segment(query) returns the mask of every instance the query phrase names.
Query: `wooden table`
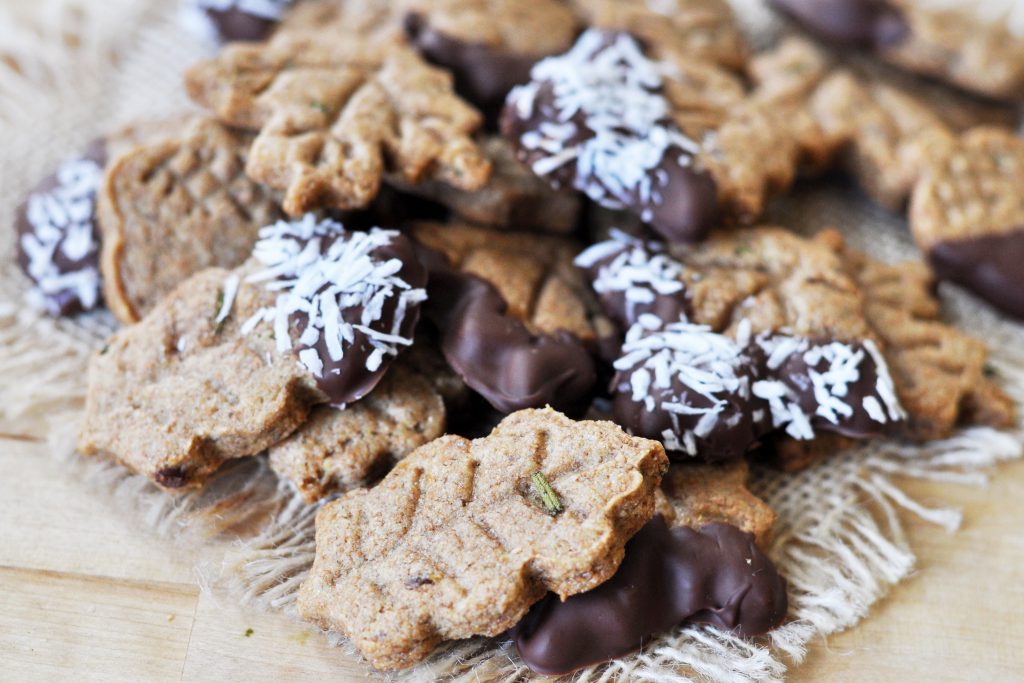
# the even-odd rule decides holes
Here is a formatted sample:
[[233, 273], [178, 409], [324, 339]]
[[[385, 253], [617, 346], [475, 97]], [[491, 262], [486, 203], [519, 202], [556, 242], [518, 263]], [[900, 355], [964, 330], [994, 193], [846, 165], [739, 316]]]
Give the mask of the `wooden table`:
[[[284, 617], [242, 611], [228, 599], [201, 594], [191, 563], [90, 492], [86, 484], [71, 479], [39, 444], [0, 437], [0, 639], [0, 681], [282, 681], [361, 680], [357, 669], [313, 631]], [[1024, 461], [999, 469], [989, 489], [908, 482], [907, 489], [924, 502], [950, 501], [966, 509], [964, 529], [955, 536], [914, 519], [908, 519], [909, 534], [920, 558], [917, 574], [894, 590], [859, 627], [813, 646], [807, 662], [792, 673], [793, 681], [1022, 681], [1024, 672]]]

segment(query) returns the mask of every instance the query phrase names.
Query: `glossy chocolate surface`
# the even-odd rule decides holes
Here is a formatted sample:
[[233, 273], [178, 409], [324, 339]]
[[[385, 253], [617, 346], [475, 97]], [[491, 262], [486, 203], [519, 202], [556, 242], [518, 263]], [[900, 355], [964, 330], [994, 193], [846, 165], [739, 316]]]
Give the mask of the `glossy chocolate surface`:
[[772, 563], [755, 544], [753, 536], [725, 523], [712, 523], [698, 530], [686, 527], [669, 528], [660, 514], [643, 527], [627, 545], [625, 557], [615, 576], [596, 588], [563, 601], [550, 594], [533, 608], [512, 633], [522, 660], [537, 674], [559, 675], [629, 654], [648, 642], [653, 637], [685, 623], [707, 623], [742, 636], [758, 636], [781, 624], [789, 607], [785, 582]]
[[428, 61], [451, 71], [455, 78], [455, 90], [486, 113], [496, 115], [509, 91], [515, 86], [528, 81], [531, 67], [544, 56], [519, 54], [502, 50], [486, 44], [469, 42], [453, 37], [430, 26], [426, 18], [418, 13], [409, 13], [404, 19], [405, 33], [409, 40], [424, 56]]
[[929, 259], [935, 273], [942, 279], [962, 285], [1008, 315], [1024, 320], [1024, 226], [1004, 233], [953, 241], [938, 242], [929, 250]]
[[439, 329], [442, 352], [450, 365], [472, 389], [482, 395], [495, 409], [507, 414], [521, 409], [549, 405], [562, 412], [576, 416], [585, 411], [593, 392], [597, 377], [594, 359], [582, 342], [571, 333], [534, 334], [519, 320], [507, 314], [507, 304], [496, 288], [484, 279], [452, 268], [444, 256], [426, 248], [421, 248], [422, 257], [429, 270], [427, 314]]

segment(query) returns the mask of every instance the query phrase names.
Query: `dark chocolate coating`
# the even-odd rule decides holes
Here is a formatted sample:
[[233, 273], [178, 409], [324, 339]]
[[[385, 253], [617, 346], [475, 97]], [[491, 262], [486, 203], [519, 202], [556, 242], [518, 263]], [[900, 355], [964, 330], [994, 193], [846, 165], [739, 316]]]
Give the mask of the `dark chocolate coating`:
[[[848, 386], [849, 395], [847, 401], [854, 409], [853, 414], [849, 416], [838, 415], [838, 423], [833, 423], [820, 416], [812, 417], [813, 428], [836, 433], [854, 439], [880, 438], [893, 434], [897, 423], [890, 421], [883, 424], [871, 419], [867, 412], [860, 407], [864, 398], [873, 395], [878, 379], [878, 369], [873, 359], [862, 344], [850, 344], [854, 349], [863, 351], [864, 357], [859, 366], [859, 378]], [[819, 373], [827, 370], [829, 363], [823, 360], [813, 367], [809, 366], [805, 361], [802, 354], [794, 354], [776, 370], [772, 374], [789, 386], [797, 395], [797, 400], [806, 414], [814, 415], [817, 403], [809, 373], [813, 369]], [[827, 344], [827, 341], [811, 343]]]
[[546, 55], [534, 55], [520, 54], [500, 50], [486, 44], [469, 42], [453, 37], [429, 25], [427, 18], [418, 13], [408, 13], [404, 19], [405, 34], [411, 43], [429, 62], [452, 71], [457, 92], [485, 112], [496, 112], [501, 106], [512, 87], [529, 81], [531, 67]]
[[549, 406], [571, 415], [581, 415], [586, 409], [595, 388], [597, 374], [594, 359], [582, 342], [571, 333], [560, 331], [554, 334], [532, 334], [521, 321], [507, 314], [507, 303], [494, 286], [479, 277], [452, 269], [443, 255], [421, 247], [421, 258], [428, 264], [429, 274], [427, 313], [440, 332], [442, 352], [448, 362], [470, 388], [482, 395], [494, 408], [506, 414], [522, 409]]
[[[296, 354], [307, 348], [314, 348], [323, 363], [321, 376], [315, 378], [318, 386], [329, 398], [329, 404], [340, 407], [361, 399], [373, 390], [387, 372], [395, 357], [387, 354], [376, 371], [367, 370], [366, 362], [374, 350], [366, 334], [354, 329], [354, 341], [345, 347], [344, 357], [337, 361], [331, 360], [323, 332], [312, 347], [297, 344], [295, 350]], [[409, 239], [401, 235], [394, 236], [390, 244], [374, 250], [372, 254], [377, 261], [400, 260], [403, 266], [397, 275], [413, 289], [425, 288], [428, 280], [427, 270], [420, 262], [416, 252]], [[406, 309], [398, 334], [407, 339], [412, 338], [420, 316], [421, 304], [410, 304]], [[394, 321], [398, 300], [398, 296], [392, 296], [385, 301], [381, 318], [370, 325], [375, 329], [390, 331]], [[341, 319], [351, 323], [358, 323], [363, 310], [360, 306], [341, 310]], [[292, 315], [292, 322], [300, 336], [308, 319], [302, 312]], [[323, 239], [321, 250], [326, 252], [333, 240]]]
[[[756, 409], [768, 410], [765, 402], [751, 395], [745, 398], [737, 395], [725, 396], [727, 405], [720, 414], [715, 428], [706, 437], [695, 437], [698, 457], [705, 462], [722, 462], [735, 460], [743, 456], [771, 427], [765, 420], [755, 421], [753, 415]], [[632, 401], [628, 373], [617, 373], [612, 382], [614, 422], [626, 427], [632, 435], [663, 441], [665, 430], [674, 431], [670, 412], [658, 407], [648, 411], [643, 403]], [[705, 408], [713, 405], [707, 398], [688, 389], [676, 376], [672, 378], [672, 395], [679, 397], [679, 401], [696, 408]], [[681, 431], [694, 430], [702, 415], [675, 415]], [[748, 377], [751, 385], [757, 378], [758, 370], [754, 362], [750, 361], [742, 366], [736, 374]], [[693, 461], [693, 457], [686, 453], [667, 449], [670, 458], [677, 461]]]
[[761, 635], [782, 623], [788, 608], [786, 583], [770, 560], [755, 545], [754, 536], [726, 523], [711, 523], [697, 531], [687, 527], [670, 528], [658, 514], [628, 542], [624, 560], [615, 575], [599, 587], [561, 602], [553, 593], [533, 607], [512, 633], [520, 656], [535, 673], [558, 676], [631, 653], [653, 637], [684, 623], [705, 623], [746, 636]]
[[1024, 320], [1024, 225], [1009, 232], [959, 240], [939, 242], [930, 248], [928, 256], [931, 266], [939, 278], [960, 284], [1008, 315]]
[[[41, 181], [29, 194], [17, 210], [15, 226], [17, 237], [17, 261], [20, 268], [29, 278], [34, 280], [29, 270], [30, 259], [22, 244], [22, 236], [36, 233], [36, 229], [29, 220], [28, 214], [29, 196], [50, 193], [60, 186], [56, 172]], [[95, 214], [95, 193], [92, 197], [93, 206], [92, 235], [95, 246], [84, 258], [72, 260], [63, 253], [59, 242], [52, 261], [60, 273], [69, 273], [91, 267], [99, 271], [99, 243], [100, 237]], [[76, 292], [70, 289], [65, 289], [46, 296], [46, 309], [51, 315], [60, 316], [74, 315], [83, 311], [83, 303]], [[107, 163], [106, 141], [103, 137], [91, 141], [78, 159], [92, 161], [102, 169]]]
[[[663, 321], [672, 322], [691, 319], [692, 307], [688, 290], [684, 287], [677, 292], [669, 294], [661, 294], [646, 286], [645, 289], [652, 298], [651, 302], [628, 302], [625, 292], [619, 291], [594, 292], [604, 311], [624, 332], [644, 314], [653, 314]], [[592, 284], [598, 279], [602, 270], [608, 266], [623, 253], [630, 250], [630, 246], [624, 245], [622, 249], [582, 269]], [[648, 252], [651, 256], [657, 252], [651, 248]]]
[[[661, 236], [672, 242], [696, 242], [705, 238], [717, 220], [719, 212], [716, 182], [707, 171], [678, 163], [684, 152], [675, 146], [666, 150], [659, 164], [648, 172], [662, 202], [641, 198], [636, 190], [605, 188], [622, 207], [639, 217]], [[512, 144], [520, 161], [529, 167], [547, 152], [525, 149], [521, 143], [522, 134], [539, 129], [544, 124], [565, 124], [549, 83], [541, 83], [533, 100], [533, 114], [525, 119], [521, 118], [515, 99], [511, 97], [501, 113], [500, 131]], [[556, 190], [567, 185], [584, 192], [589, 184], [600, 183], [600, 177], [579, 177], [575, 164], [567, 163], [545, 177]], [[587, 127], [585, 114], [578, 112], [568, 120], [575, 125], [576, 134], [565, 141], [567, 147], [579, 144], [593, 137], [594, 132]], [[608, 32], [607, 42], [611, 43], [619, 34]], [[668, 181], [662, 186], [653, 181], [662, 177]], [[672, 121], [664, 121], [665, 126], [675, 126]]]
[[884, 0], [769, 0], [772, 6], [790, 17], [810, 32], [828, 41], [857, 45], [862, 45], [881, 49], [899, 44], [908, 34], [909, 28], [900, 10]]
[[219, 40], [224, 43], [239, 41], [260, 41], [266, 39], [276, 27], [280, 21], [251, 14], [235, 7], [225, 10], [220, 10], [207, 8], [203, 10], [215, 29]]

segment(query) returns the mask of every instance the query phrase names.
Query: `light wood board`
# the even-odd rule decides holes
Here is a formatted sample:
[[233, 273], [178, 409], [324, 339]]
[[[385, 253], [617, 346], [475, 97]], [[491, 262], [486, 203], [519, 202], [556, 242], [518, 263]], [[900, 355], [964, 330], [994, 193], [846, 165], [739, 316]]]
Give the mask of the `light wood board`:
[[[68, 474], [37, 443], [0, 438], [0, 591], [0, 681], [323, 681], [363, 680], [358, 667], [315, 632], [280, 615], [265, 615], [239, 609], [226, 597], [201, 594], [191, 560], [178, 549], [156, 539]], [[858, 628], [814, 644], [806, 663], [791, 672], [792, 681], [1024, 681], [1024, 465], [1023, 461], [1000, 468], [988, 489], [908, 482], [906, 488], [923, 502], [949, 501], [965, 508], [964, 529], [953, 535], [908, 516], [908, 533], [920, 559], [917, 574], [894, 590]]]

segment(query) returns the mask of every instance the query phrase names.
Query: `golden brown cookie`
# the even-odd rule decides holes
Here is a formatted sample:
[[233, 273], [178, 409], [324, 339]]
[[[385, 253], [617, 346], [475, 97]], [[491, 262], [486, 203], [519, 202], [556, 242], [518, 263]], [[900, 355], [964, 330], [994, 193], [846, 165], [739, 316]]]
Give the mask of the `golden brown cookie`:
[[1015, 409], [1012, 401], [985, 372], [988, 351], [984, 342], [942, 322], [939, 303], [934, 294], [934, 281], [925, 264], [916, 262], [888, 265], [849, 248], [841, 253], [865, 294], [865, 314], [885, 345], [885, 351], [901, 401], [909, 416], [901, 436], [919, 443], [949, 437], [958, 426], [979, 425], [1009, 427], [1014, 423]]
[[165, 140], [136, 147], [115, 159], [107, 169], [99, 195], [98, 208], [102, 244], [101, 265], [105, 300], [113, 313], [124, 324], [136, 322], [157, 304], [158, 300], [192, 274], [209, 267], [234, 268], [249, 256], [260, 229], [281, 217], [278, 202], [272, 193], [246, 177], [244, 169], [251, 137], [231, 131], [213, 120], [196, 119], [182, 122], [176, 130], [165, 130]]
[[914, 189], [910, 212], [911, 232], [938, 276], [962, 285], [1009, 315], [1024, 320], [1024, 283], [1022, 277], [1024, 258], [1024, 139], [1003, 128], [980, 128], [968, 132], [933, 157]]
[[354, 491], [323, 508], [317, 516], [317, 547], [315, 563], [299, 594], [298, 611], [306, 619], [347, 636], [373, 665], [382, 669], [406, 668], [425, 658], [439, 642], [479, 635], [497, 635], [513, 625], [549, 590], [564, 597], [594, 588], [613, 574], [622, 560], [624, 543], [653, 515], [655, 490], [668, 464], [659, 443], [630, 437], [608, 422], [575, 422], [551, 410], [529, 410], [510, 415], [487, 437], [473, 441], [447, 435], [408, 455], [375, 489]]
[[1009, 16], [1015, 11], [1009, 2], [1004, 9], [968, 0], [951, 3], [928, 2], [923, 0], [829, 0], [823, 3], [816, 0], [771, 0], [774, 6], [794, 19], [803, 27], [832, 44], [856, 45], [869, 48], [886, 61], [914, 72], [939, 78], [973, 92], [999, 99], [1017, 100], [1024, 86], [1024, 25]]
[[341, 410], [328, 406], [314, 408], [308, 420], [289, 437], [270, 447], [268, 453], [271, 466], [277, 474], [291, 481], [306, 501], [311, 503], [333, 493], [371, 484], [385, 474], [390, 467], [420, 446], [445, 434], [446, 415], [445, 402], [431, 380], [408, 361], [398, 363], [367, 397]]
[[1018, 113], [1011, 107], [980, 100], [855, 56], [831, 54], [803, 38], [787, 37], [776, 47], [752, 58], [749, 69], [755, 86], [753, 98], [786, 110], [783, 124], [793, 130], [802, 149], [804, 169], [819, 171], [836, 162], [850, 172], [874, 200], [889, 208], [902, 209], [912, 187], [931, 157], [952, 141], [953, 133], [984, 124], [1014, 125]]
[[254, 180], [285, 192], [284, 210], [293, 217], [315, 208], [363, 208], [377, 195], [383, 176], [391, 172], [408, 184], [436, 178], [468, 191], [480, 190], [489, 178], [490, 164], [471, 136], [483, 122], [480, 114], [454, 94], [451, 75], [424, 62], [413, 50], [393, 40], [374, 40], [352, 35], [335, 36], [327, 28], [283, 30], [265, 44], [228, 45], [217, 58], [194, 65], [185, 76], [189, 95], [228, 125], [257, 131], [245, 169]]
[[589, 247], [576, 261], [587, 273], [608, 314], [626, 330], [611, 387], [615, 419], [635, 434], [663, 440], [671, 456], [680, 460], [726, 461], [736, 459], [772, 432], [782, 431], [799, 440], [813, 440], [820, 429], [862, 439], [890, 435], [905, 418], [884, 357], [882, 340], [864, 315], [864, 296], [834, 247], [820, 240], [807, 240], [781, 228], [758, 228], [715, 235], [693, 247], [646, 242], [616, 234], [612, 240]]
[[490, 227], [517, 230], [531, 230], [563, 234], [571, 232], [576, 226], [582, 203], [575, 193], [554, 190], [518, 162], [508, 142], [499, 137], [488, 137], [480, 144], [493, 168], [491, 177], [485, 186], [474, 192], [462, 191], [446, 183], [435, 181], [407, 184], [389, 177], [388, 182], [399, 189], [442, 204], [463, 220]]
[[749, 222], [762, 212], [767, 197], [792, 183], [800, 152], [799, 141], [787, 124], [785, 110], [749, 96], [739, 78], [708, 62], [671, 56], [657, 60], [652, 50], [627, 33], [593, 29], [584, 32], [569, 53], [540, 61], [532, 70], [530, 82], [512, 91], [502, 115], [501, 131], [514, 147], [518, 159], [555, 188], [573, 187], [604, 208], [629, 210], [671, 242], [694, 242], [702, 238], [719, 222]]
[[[836, 231], [825, 231], [816, 239], [838, 250], [864, 295], [866, 317], [884, 344], [884, 352], [900, 401], [908, 415], [898, 434], [901, 438], [920, 443], [947, 438], [959, 427], [981, 425], [1005, 428], [1015, 424], [1016, 407], [986, 370], [988, 352], [984, 342], [942, 322], [939, 303], [934, 294], [934, 279], [926, 266], [918, 261], [887, 265], [845, 245]], [[769, 449], [771, 464], [788, 472], [804, 469], [853, 445], [853, 441], [838, 435], [822, 434], [812, 441], [775, 440]]]
[[80, 152], [62, 161], [55, 171], [33, 187], [17, 210], [14, 225], [17, 235], [17, 263], [33, 284], [26, 297], [33, 307], [55, 316], [64, 316], [94, 309], [101, 304], [100, 249], [100, 232], [97, 215], [97, 197], [102, 187], [104, 170], [112, 159], [136, 145], [155, 142], [180, 126], [182, 122], [174, 118], [165, 120], [143, 121], [123, 127], [91, 142]]
[[740, 70], [744, 67], [749, 50], [730, 5], [724, 0], [571, 0], [571, 4], [589, 25], [602, 29], [629, 32], [649, 46], [659, 58], [671, 58], [675, 61], [706, 61], [733, 70]]
[[[167, 489], [195, 488], [227, 459], [257, 454], [287, 436], [304, 422], [311, 405], [325, 401], [312, 376], [290, 357], [277, 353], [273, 336], [262, 334], [241, 335], [240, 326], [259, 308], [273, 304], [275, 294], [257, 286], [240, 286], [233, 303], [232, 315], [220, 323], [216, 322], [230, 271], [214, 268], [193, 276], [165, 297], [141, 322], [118, 331], [90, 363], [85, 418], [78, 444], [82, 454], [111, 457]], [[253, 271], [244, 268], [236, 274], [241, 278]]]
[[401, 12], [408, 40], [428, 61], [453, 72], [458, 91], [474, 104], [488, 111], [500, 106], [513, 86], [528, 80], [531, 66], [543, 57], [564, 52], [571, 46], [577, 33], [578, 21], [572, 10], [561, 0], [535, 0], [525, 3], [520, 0], [398, 0], [395, 10]]
[[749, 467], [745, 460], [738, 460], [732, 463], [720, 465], [673, 465], [663, 479], [658, 509], [670, 526], [686, 526], [697, 529], [711, 523], [726, 523], [754, 535], [760, 548], [769, 548], [776, 514], [765, 502], [750, 492], [747, 486]]
[[110, 456], [168, 489], [196, 488], [225, 460], [253, 455], [284, 439], [304, 422], [312, 406], [326, 402], [340, 410], [358, 402], [377, 387], [401, 349], [411, 345], [427, 278], [407, 239], [393, 231], [348, 232], [338, 223], [307, 218], [294, 223], [280, 222], [264, 230], [250, 260], [234, 270], [206, 269], [175, 288], [140, 322], [117, 331], [90, 363], [85, 422], [78, 444], [82, 453]]

